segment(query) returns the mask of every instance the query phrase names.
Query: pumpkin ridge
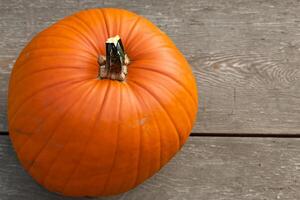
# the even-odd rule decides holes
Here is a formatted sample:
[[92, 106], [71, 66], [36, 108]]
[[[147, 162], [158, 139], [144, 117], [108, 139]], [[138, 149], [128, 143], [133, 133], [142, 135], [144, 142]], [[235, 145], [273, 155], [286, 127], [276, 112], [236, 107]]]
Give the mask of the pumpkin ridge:
[[[77, 83], [78, 82], [85, 81], [88, 79], [78, 80], [75, 79], [78, 79], [78, 77], [75, 78], [70, 80], [65, 81], [61, 81], [53, 84], [47, 85], [45, 87], [41, 88], [40, 89], [36, 91], [24, 98], [26, 100], [22, 102], [11, 116], [12, 120], [14, 120], [16, 113], [20, 108], [22, 106], [32, 98], [36, 95], [45, 90], [46, 89], [52, 88], [56, 86], [61, 86], [61, 84]], [[75, 80], [76, 80], [77, 81], [73, 81]]]
[[[43, 57], [43, 58], [54, 57], [58, 57], [58, 55], [38, 55], [34, 55], [34, 58], [32, 55], [29, 61], [26, 60], [21, 63], [22, 64], [18, 63], [18, 64], [14, 70], [15, 75], [16, 74], [19, 73], [19, 72], [26, 64], [31, 62], [34, 59], [39, 59]], [[25, 53], [27, 53], [36, 52], [41, 53], [41, 51], [44, 51], [57, 50], [57, 48], [43, 48], [41, 49], [35, 49], [28, 52]], [[76, 55], [71, 55], [77, 59], [80, 58], [89, 58], [85, 56], [80, 55], [82, 56]], [[60, 48], [60, 50], [73, 50], [75, 49], [69, 48]], [[80, 61], [86, 62], [90, 62], [90, 64], [96, 64], [89, 61], [87, 61], [91, 59], [86, 59], [88, 60], [82, 60]], [[61, 57], [70, 57], [72, 56], [67, 54], [65, 55], [59, 55]], [[76, 49], [76, 50], [81, 51], [81, 50]]]
[[126, 45], [129, 46], [131, 37], [132, 37], [132, 34], [134, 30], [137, 26], [138, 22], [143, 18], [137, 15], [136, 18], [136, 19], [132, 26], [131, 27], [129, 32], [127, 36], [125, 37], [127, 38], [126, 41]]
[[[194, 82], [195, 84], [195, 79], [192, 73], [191, 74], [190, 65], [186, 62], [185, 62], [181, 69], [179, 73], [184, 77], [186, 77], [186, 79], [189, 83]], [[179, 70], [178, 67], [180, 64], [173, 61], [174, 60], [165, 59], [168, 57], [164, 57], [163, 61], [166, 62], [168, 67], [171, 68], [176, 69], [174, 70]], [[146, 61], [150, 61], [146, 63], [141, 66], [146, 66], [148, 65], [153, 66], [151, 65], [156, 66], [160, 64], [160, 61], [151, 59], [145, 59], [141, 60], [144, 62]], [[194, 100], [196, 100], [196, 105], [198, 104], [197, 99], [198, 99], [198, 95], [196, 93], [194, 96], [190, 91], [190, 93]], [[182, 54], [179, 52], [175, 52], [177, 53], [181, 56]], [[131, 66], [131, 68], [135, 68], [135, 66]], [[140, 60], [139, 60], [135, 62], [140, 62]], [[153, 67], [149, 67], [152, 68], [153, 70]], [[191, 90], [186, 89], [189, 91]], [[194, 72], [197, 73], [197, 72], [198, 71]], [[183, 80], [182, 78], [181, 81]], [[150, 68], [149, 70], [151, 70]], [[197, 93], [197, 91], [195, 92]]]
[[178, 81], [176, 77], [170, 76], [170, 74], [165, 73], [167, 72], [157, 70], [149, 67], [150, 68], [143, 67], [147, 64], [142, 65], [144, 66], [135, 66], [131, 68], [132, 70], [137, 69], [146, 70], [154, 72], [164, 76], [165, 77], [181, 86], [187, 94], [189, 94], [190, 97], [193, 103], [196, 105], [196, 103], [192, 95], [188, 89], [180, 82]]
[[[67, 180], [67, 181], [62, 189], [62, 193], [64, 193], [68, 185], [71, 181], [73, 177], [77, 172], [80, 167], [82, 162], [82, 158], [85, 156], [88, 144], [90, 143], [92, 136], [96, 133], [91, 131], [91, 134], [89, 134], [88, 139], [85, 145], [84, 146], [82, 154], [77, 165], [73, 171], [70, 176]], [[100, 116], [102, 115], [102, 111], [105, 104], [107, 94], [110, 87], [110, 82], [108, 82], [108, 84], [106, 86], [105, 93], [104, 91], [103, 102], [99, 101], [100, 103], [99, 110], [97, 115], [95, 119], [91, 128], [91, 130], [94, 130], [95, 125], [96, 127], [97, 121], [98, 121]]]
[[[31, 168], [34, 164], [37, 158], [40, 154], [41, 152], [44, 148], [45, 147], [46, 147], [49, 142], [49, 139], [42, 147], [39, 151], [37, 154], [36, 152], [36, 154], [32, 160], [32, 161], [29, 166], [24, 166], [24, 167], [26, 170], [27, 171], [30, 173], [30, 170]], [[66, 113], [72, 106], [72, 105], [76, 103], [77, 102], [73, 102], [65, 111]], [[59, 120], [59, 122], [57, 126], [59, 126], [61, 122], [61, 120]], [[19, 149], [22, 150], [21, 148], [25, 145], [21, 145], [23, 146]], [[63, 118], [63, 117], [64, 116], [60, 117]], [[20, 150], [19, 152], [21, 152]]]
[[[106, 19], [104, 17], [102, 9], [96, 9], [96, 12], [95, 13], [100, 17], [98, 18], [103, 18], [104, 23], [105, 25], [104, 29], [106, 30], [102, 32], [105, 32], [102, 34], [105, 34], [105, 37], [103, 38], [109, 38], [108, 31], [107, 22], [106, 24]], [[104, 39], [103, 41], [105, 41]]]
[[54, 26], [55, 26], [67, 29], [73, 31], [74, 34], [78, 35], [78, 37], [80, 37], [85, 44], [86, 42], [86, 45], [93, 49], [94, 49], [95, 52], [98, 52], [98, 50], [95, 44], [91, 41], [84, 35], [79, 31], [72, 26], [68, 25], [70, 24], [65, 23], [65, 24], [61, 22], [61, 23], [54, 24]]
[[[158, 121], [156, 116], [151, 112], [150, 112], [150, 116], [154, 119], [155, 123], [154, 123], [157, 130], [158, 130], [159, 136], [159, 148], [160, 146], [159, 157], [158, 155], [159, 159], [159, 169], [161, 168], [163, 164], [161, 163], [163, 163], [162, 160], [162, 151], [163, 147], [162, 149], [161, 139], [161, 135], [162, 131], [161, 131], [159, 126], [157, 124]], [[150, 110], [149, 107], [148, 102], [147, 104], [145, 100], [141, 101], [145, 106], [146, 107]], [[139, 94], [138, 96], [142, 99], [144, 99], [139, 93], [137, 90], [138, 95]]]
[[[156, 47], [151, 47], [147, 49], [148, 48], [143, 48], [143, 51], [139, 53], [138, 52], [135, 56], [135, 60], [148, 60], [144, 58], [140, 59], [142, 58], [139, 59], [139, 57], [143, 57], [148, 54], [150, 54], [157, 51], [157, 49], [163, 50], [165, 48], [173, 48], [171, 47], [167, 44], [161, 44], [160, 46]], [[131, 47], [127, 49], [131, 49], [129, 50], [136, 48], [137, 45], [138, 47], [138, 44], [143, 42], [149, 39], [149, 38], [153, 38], [153, 36], [152, 36], [148, 38], [142, 40], [142, 39], [135, 43], [135, 46], [131, 46]], [[152, 34], [155, 35], [157, 34]], [[151, 60], [153, 59], [148, 59]]]
[[[85, 48], [81, 48], [85, 50], [90, 53], [88, 54], [93, 54], [95, 56], [93, 53], [93, 47], [92, 47], [89, 45], [75, 34], [70, 37], [66, 36], [67, 34], [62, 35], [64, 34], [52, 33], [48, 33], [46, 32], [40, 35], [39, 35], [38, 39], [40, 40], [50, 38], [55, 38], [63, 40], [67, 40], [76, 44], [80, 44]], [[58, 27], [56, 28], [60, 28], [62, 27]], [[39, 42], [41, 41], [36, 41]]]
[[[113, 159], [112, 164], [111, 163], [110, 169], [107, 176], [103, 187], [103, 191], [100, 193], [104, 193], [107, 189], [107, 187], [109, 183], [111, 176], [112, 173], [114, 169], [116, 161], [118, 154], [119, 149], [119, 145], [120, 127], [120, 123], [117, 124], [118, 129], [117, 127], [116, 140], [115, 138], [116, 142], [115, 149], [113, 156], [112, 155]], [[122, 102], [122, 96], [121, 92], [122, 92], [119, 84], [118, 83], [118, 86], [119, 100], [120, 98], [118, 106], [116, 106], [118, 115], [118, 123], [120, 120], [120, 114]]]
[[[157, 83], [157, 87], [160, 88], [161, 88], [161, 90], [170, 94], [170, 96], [174, 97], [180, 104], [180, 106], [185, 113], [189, 123], [192, 128], [192, 120], [194, 116], [194, 113], [189, 111], [191, 110], [185, 108], [190, 104], [184, 103], [183, 103], [182, 99], [178, 98], [178, 96], [171, 92], [170, 91], [163, 83], [164, 82], [168, 80], [164, 79], [161, 83]], [[189, 100], [189, 102], [193, 104], [194, 102], [194, 100], [187, 94], [190, 94], [186, 92], [185, 89], [178, 84], [175, 85], [180, 87], [178, 88], [181, 88], [181, 92], [183, 92], [188, 95], [186, 96]], [[152, 82], [154, 81], [151, 78], [151, 77], [144, 76], [143, 78], [144, 80], [148, 80]], [[195, 103], [195, 107], [197, 107], [196, 105]]]
[[156, 95], [155, 95], [139, 83], [137, 81], [133, 80], [131, 81], [133, 82], [130, 82], [134, 84], [145, 91], [152, 97], [153, 97], [154, 101], [155, 99], [156, 101], [160, 106], [168, 118], [170, 122], [174, 128], [175, 132], [177, 133], [178, 139], [178, 149], [180, 148], [181, 144], [181, 136], [173, 120], [170, 116], [170, 115], [165, 108], [160, 102]]
[[[52, 132], [47, 141], [38, 153], [33, 160], [31, 165], [30, 165], [28, 169], [29, 173], [30, 171], [39, 158], [39, 157], [43, 152], [55, 135], [55, 134], [57, 130], [62, 124], [63, 121], [73, 107], [74, 106], [80, 102], [82, 100], [84, 100], [84, 98], [87, 94], [91, 92], [94, 87], [92, 87], [88, 90], [84, 92], [86, 92], [85, 96], [84, 94], [80, 95], [79, 99], [73, 101], [71, 104], [64, 112], [60, 117], [60, 119], [56, 127], [54, 127]], [[48, 177], [49, 172], [50, 173], [53, 166], [57, 160], [57, 158], [60, 156], [56, 156], [56, 157], [51, 163], [48, 167], [48, 169], [42, 180], [40, 180], [41, 182], [41, 184], [45, 184]], [[57, 153], [59, 154], [64, 148], [68, 142], [63, 143], [63, 148]], [[69, 139], [71, 137], [70, 135]]]
[[103, 17], [106, 29], [105, 27], [106, 31], [107, 38], [109, 38], [111, 36], [109, 32], [108, 24], [107, 19], [105, 13], [105, 11], [103, 9], [99, 9], [99, 10]]
[[[127, 84], [128, 94], [128, 98], [130, 99], [130, 103], [131, 107], [135, 114], [138, 119], [140, 118], [139, 112], [138, 105], [140, 105], [140, 102], [136, 95], [134, 90], [132, 90], [129, 84]], [[139, 173], [140, 159], [141, 152], [142, 154], [141, 147], [141, 142], [142, 138], [141, 132], [141, 128], [138, 129], [139, 140], [139, 144], [138, 151], [136, 152], [138, 155], [136, 161], [136, 172], [134, 176], [134, 180], [135, 178], [136, 180]], [[134, 187], [135, 183], [135, 180], [132, 184], [132, 187], [131, 185], [128, 187], [126, 188], [130, 188]], [[134, 99], [135, 101], [132, 100]], [[129, 92], [130, 90], [130, 94]]]
[[[191, 118], [194, 116], [190, 115], [193, 113], [191, 113], [186, 110], [184, 105], [183, 105], [181, 100], [176, 96], [172, 93], [169, 91], [170, 90], [163, 85], [165, 84], [158, 84], [157, 87], [162, 88], [160, 89], [165, 91], [161, 93], [169, 93], [169, 95], [176, 99], [176, 100], [180, 106], [183, 111], [184, 111], [186, 120], [188, 123], [190, 127], [189, 129], [193, 128], [192, 127], [192, 125]], [[144, 76], [143, 79], [146, 80], [151, 80], [151, 81], [153, 80], [148, 77]]]
[[[49, 179], [49, 176], [51, 172], [51, 171], [54, 167], [59, 157], [60, 156], [56, 156], [56, 158], [52, 161], [51, 166], [52, 167], [49, 167], [48, 171], [45, 176], [43, 181], [42, 182], [46, 184], [47, 180], [48, 177]], [[81, 100], [89, 99], [87, 97], [92, 94], [93, 91], [97, 88], [98, 84], [96, 81], [96, 84], [87, 91], [85, 95], [82, 95], [82, 97], [80, 100], [79, 98], [77, 103]], [[69, 137], [57, 154], [58, 155], [59, 155], [64, 151], [65, 147], [69, 144], [71, 139], [72, 139], [72, 135], [71, 133]], [[52, 138], [53, 138], [55, 133], [53, 131], [53, 135]], [[69, 180], [68, 179], [67, 177], [65, 181]], [[63, 192], [63, 188], [62, 190], [59, 192]], [[70, 177], [72, 174], [73, 173], [70, 173]], [[50, 138], [48, 141], [49, 141], [52, 139]], [[56, 130], [57, 132], [57, 127]], [[63, 121], [62, 119], [61, 121]], [[75, 166], [76, 168], [76, 165]]]
[[[171, 57], [176, 57], [176, 53], [178, 53], [168, 45], [162, 45], [162, 49], [161, 47], [160, 51], [144, 52], [144, 49], [143, 52], [139, 53], [135, 57], [136, 60], [157, 60], [157, 58], [160, 58], [161, 61], [167, 62], [174, 63], [175, 61], [171, 59], [168, 58]], [[167, 54], [169, 55], [161, 58], [161, 55], [163, 52]], [[182, 66], [182, 64], [179, 65], [177, 62], [176, 66]], [[156, 47], [159, 48], [160, 48], [160, 46]], [[155, 48], [152, 49], [155, 50]], [[146, 56], [148, 57], [145, 57]]]
[[[154, 122], [156, 129], [157, 131], [158, 129], [159, 137], [159, 146], [160, 150], [157, 152], [159, 152], [158, 154], [159, 160], [158, 158], [159, 162], [159, 167], [158, 171], [162, 166], [162, 148], [161, 137], [161, 133], [162, 133], [159, 126], [157, 124], [159, 123], [157, 123], [158, 121], [154, 114], [151, 112], [149, 112], [152, 119], [154, 119], [155, 122]], [[142, 102], [139, 104], [143, 104], [147, 109], [148, 110], [152, 110], [148, 108], [150, 107], [149, 106], [146, 100], [145, 101], [143, 97], [138, 90], [136, 91], [134, 91], [129, 85], [129, 87], [131, 90], [135, 95], [138, 100], [138, 102]], [[136, 176], [135, 185], [138, 179]]]
[[[141, 145], [142, 143], [142, 135], [143, 137], [142, 132], [143, 132], [140, 126], [139, 129], [139, 145], [137, 153], [138, 154], [137, 159], [137, 165], [136, 170], [137, 168], [135, 178], [134, 184], [135, 186], [138, 179], [140, 170], [141, 155], [142, 153]], [[139, 107], [141, 103], [140, 102], [136, 95], [133, 95], [133, 96], [136, 100], [138, 103], [131, 107], [134, 107], [135, 109], [136, 114], [138, 119], [140, 119], [140, 114]], [[130, 100], [131, 104], [132, 104], [132, 99]]]
[[[55, 65], [58, 67], [49, 67], [38, 70], [32, 72], [26, 76], [23, 76], [16, 81], [18, 82], [22, 82], [24, 79], [29, 78], [33, 75], [43, 72], [47, 71], [56, 70], [63, 70], [67, 69], [80, 70], [86, 70], [86, 68], [82, 67], [77, 67], [73, 66], [75, 67], [69, 66], [61, 66]], [[92, 73], [91, 72], [91, 76], [93, 76], [96, 74]]]
[[[34, 129], [32, 132], [31, 136], [26, 139], [28, 140], [24, 141], [23, 145], [17, 148], [16, 151], [18, 151], [21, 155], [22, 149], [26, 144], [35, 134], [34, 134], [36, 131], [36, 129], [43, 125], [48, 119], [48, 117], [52, 116], [50, 115], [49, 115], [45, 118], [44, 118], [42, 122], [36, 127]], [[64, 93], [61, 95], [57, 98], [56, 98], [48, 104], [47, 103], [47, 107], [51, 105], [56, 102], [58, 102], [56, 101], [64, 97], [65, 97], [65, 93]], [[74, 87], [74, 88], [72, 87], [73, 88], [68, 88], [67, 92], [68, 91], [73, 89], [76, 87], [78, 87], [78, 85], [73, 85]], [[82, 84], [78, 84], [80, 85], [79, 86], [83, 85], [84, 84], [86, 84], [84, 83], [86, 82], [82, 83], [83, 81], [81, 82], [77, 82]]]
[[[137, 104], [140, 104], [140, 100], [139, 102], [138, 100], [135, 93], [130, 87], [128, 84], [126, 86], [128, 99], [129, 99], [132, 110], [134, 110], [136, 117], [139, 118], [138, 110], [137, 108]], [[139, 165], [140, 160], [139, 159], [141, 151], [137, 151], [138, 155], [136, 161], [136, 167], [137, 173], [136, 171], [135, 176], [137, 176], [138, 175]], [[123, 177], [123, 183], [119, 186], [118, 190], [122, 190], [124, 186], [123, 186], [125, 181], [125, 184], [126, 182]], [[134, 187], [135, 182], [133, 182], [132, 185], [126, 187], [127, 190], [132, 188], [133, 187]], [[133, 102], [133, 98], [135, 99], [137, 103], [135, 105]], [[139, 146], [141, 141], [141, 139], [140, 137], [139, 140]], [[139, 128], [139, 134], [141, 130]], [[140, 145], [139, 148], [137, 149], [140, 149]]]
[[98, 43], [94, 41], [94, 39], [98, 38], [96, 33], [94, 31], [92, 27], [90, 27], [90, 25], [86, 23], [86, 21], [80, 17], [82, 16], [78, 14], [75, 14], [71, 19], [78, 22], [88, 29], [85, 29], [94, 36], [92, 38], [91, 36], [91, 41], [92, 39], [96, 45]]
[[[83, 49], [72, 47], [43, 47], [41, 48], [33, 48], [26, 51], [26, 54], [29, 53], [37, 51], [46, 50], [73, 50], [85, 52], [87, 54], [95, 58], [97, 58], [97, 55], [96, 55], [85, 49]], [[49, 37], [54, 37], [52, 36], [44, 36], [44, 38]], [[56, 37], [55, 35], [54, 39]], [[83, 55], [82, 57], [84, 57]]]

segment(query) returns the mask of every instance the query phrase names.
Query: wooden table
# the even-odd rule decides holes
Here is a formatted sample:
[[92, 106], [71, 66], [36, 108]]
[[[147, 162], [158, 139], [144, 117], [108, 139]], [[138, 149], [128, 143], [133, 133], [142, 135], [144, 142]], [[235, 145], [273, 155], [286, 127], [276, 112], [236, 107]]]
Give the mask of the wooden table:
[[68, 199], [48, 192], [36, 184], [24, 171], [18, 162], [7, 134], [6, 106], [7, 102], [7, 88], [10, 72], [17, 56], [26, 43], [37, 33], [54, 22], [78, 10], [97, 7], [120, 7], [139, 13], [152, 21], [170, 36], [189, 61], [197, 78], [199, 93], [199, 109], [197, 121], [188, 142], [172, 161], [156, 175], [132, 191], [118, 196], [102, 199], [155, 200], [181, 200], [186, 199], [223, 200], [227, 199], [256, 200], [282, 199], [293, 200], [300, 200], [300, 2], [296, 0], [274, 1], [248, 0], [201, 0], [159, 1], [147, 0], [143, 1], [67, 0], [56, 1], [40, 0], [36, 1], [14, 0], [0, 0], [0, 130], [2, 134], [0, 138], [0, 199], [59, 199], [63, 200]]

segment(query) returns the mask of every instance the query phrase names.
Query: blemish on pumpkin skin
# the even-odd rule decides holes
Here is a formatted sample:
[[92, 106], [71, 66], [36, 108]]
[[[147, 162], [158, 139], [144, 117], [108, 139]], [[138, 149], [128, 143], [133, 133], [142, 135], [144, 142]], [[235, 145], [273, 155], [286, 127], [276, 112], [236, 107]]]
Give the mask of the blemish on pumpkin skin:
[[120, 125], [123, 126], [134, 128], [138, 128], [139, 127], [145, 125], [146, 121], [147, 121], [147, 117], [143, 117], [142, 119], [134, 120], [120, 122]]
[[144, 118], [140, 120], [139, 121], [139, 125], [144, 125], [147, 119], [148, 118]]

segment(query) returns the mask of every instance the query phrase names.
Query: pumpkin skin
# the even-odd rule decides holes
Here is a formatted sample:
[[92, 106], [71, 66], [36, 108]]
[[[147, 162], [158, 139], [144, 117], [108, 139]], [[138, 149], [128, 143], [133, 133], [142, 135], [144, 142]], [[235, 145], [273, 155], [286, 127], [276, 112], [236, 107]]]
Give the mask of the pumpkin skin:
[[[9, 86], [8, 111], [9, 131], [13, 146], [22, 165], [31, 176], [48, 190], [69, 196], [103, 196], [117, 194], [130, 190], [150, 177], [169, 161], [183, 145], [188, 137], [195, 120], [198, 104], [196, 83], [189, 64], [167, 35], [146, 19], [126, 10], [107, 8], [103, 9], [93, 9], [82, 11], [59, 21], [38, 34], [23, 50], [19, 56], [12, 71]], [[105, 40], [118, 34], [122, 39], [125, 51], [130, 59], [126, 81], [122, 82], [108, 79], [98, 80], [99, 65], [97, 61], [99, 55], [105, 55]]]

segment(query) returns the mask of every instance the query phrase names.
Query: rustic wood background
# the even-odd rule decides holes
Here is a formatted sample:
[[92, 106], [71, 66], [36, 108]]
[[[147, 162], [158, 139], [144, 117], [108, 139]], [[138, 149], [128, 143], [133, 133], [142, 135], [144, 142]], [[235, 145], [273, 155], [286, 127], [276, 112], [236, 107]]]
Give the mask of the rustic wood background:
[[[7, 132], [6, 108], [7, 104], [7, 89], [10, 72], [20, 51], [35, 34], [56, 21], [79, 10], [98, 7], [119, 7], [133, 11], [148, 18], [169, 35], [189, 61], [197, 78], [199, 93], [199, 104], [198, 119], [192, 132], [195, 137], [191, 137], [181, 152], [159, 173], [136, 189], [122, 195], [106, 199], [132, 200], [137, 199], [170, 199], [174, 200], [191, 199], [219, 200], [232, 199], [250, 200], [254, 199], [269, 200], [277, 199], [300, 200], [300, 0], [209, 0], [143, 0], [117, 0], [113, 1], [99, 0], [34, 0], [30, 1], [20, 0], [0, 0], [0, 132]], [[7, 136], [1, 135], [0, 140], [0, 199], [26, 199], [68, 199], [49, 193], [36, 184], [23, 170], [20, 166]], [[211, 137], [217, 135], [223, 137]]]

